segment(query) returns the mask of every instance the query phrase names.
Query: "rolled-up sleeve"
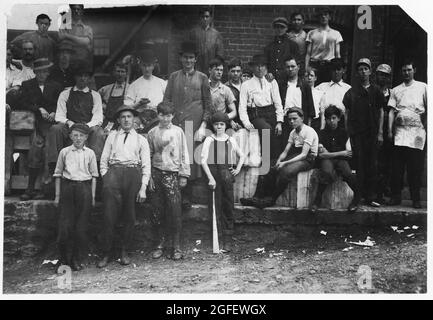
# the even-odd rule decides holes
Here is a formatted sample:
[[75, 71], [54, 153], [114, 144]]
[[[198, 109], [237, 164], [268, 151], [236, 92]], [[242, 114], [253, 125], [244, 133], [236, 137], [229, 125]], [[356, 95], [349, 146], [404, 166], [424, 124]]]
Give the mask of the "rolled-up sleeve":
[[62, 123], [66, 123], [68, 119], [67, 118], [66, 116], [67, 112], [66, 103], [69, 97], [70, 90], [64, 90], [59, 96], [57, 103], [55, 118], [56, 121]]
[[142, 174], [142, 188], [143, 186], [147, 186], [151, 175], [151, 167], [150, 152], [149, 145], [147, 139], [141, 136], [140, 141], [140, 155]]
[[272, 86], [272, 97], [274, 105], [276, 110], [276, 114], [277, 122], [283, 122], [284, 117], [283, 110], [282, 101], [280, 96], [278, 84], [277, 84], [276, 80], [273, 80], [271, 84]]
[[92, 116], [91, 121], [86, 124], [90, 127], [102, 125], [103, 121], [103, 114], [102, 101], [101, 97], [99, 93], [95, 91], [92, 91], [93, 103]]
[[107, 138], [104, 146], [100, 161], [100, 170], [101, 176], [103, 176], [107, 173], [108, 169], [109, 159], [111, 152], [112, 147], [115, 134], [115, 132], [111, 132]]
[[90, 156], [89, 167], [89, 171], [92, 176], [92, 177], [97, 178], [99, 177], [99, 173], [98, 172], [96, 156], [93, 150], [90, 149], [91, 153]]
[[54, 172], [53, 177], [62, 177], [65, 165], [65, 160], [64, 162], [65, 154], [65, 149], [62, 149], [59, 154]]
[[180, 133], [180, 137], [179, 141], [181, 149], [181, 161], [180, 166], [179, 175], [188, 178], [190, 175], [190, 169], [189, 156], [186, 138], [184, 133], [181, 129]]
[[247, 112], [248, 91], [248, 85], [245, 83], [241, 85], [241, 87], [239, 99], [239, 117], [242, 122], [245, 126], [250, 124], [250, 121]]

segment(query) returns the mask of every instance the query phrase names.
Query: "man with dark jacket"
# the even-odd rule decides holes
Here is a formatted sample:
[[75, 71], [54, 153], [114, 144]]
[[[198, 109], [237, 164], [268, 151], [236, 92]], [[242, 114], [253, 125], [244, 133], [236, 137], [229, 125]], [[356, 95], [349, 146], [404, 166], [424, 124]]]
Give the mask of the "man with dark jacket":
[[34, 112], [36, 119], [36, 126], [34, 134], [32, 136], [32, 140], [28, 156], [29, 178], [28, 187], [25, 193], [21, 196], [21, 200], [40, 199], [44, 198], [44, 194], [40, 193], [36, 194], [34, 189], [37, 176], [44, 167], [45, 162], [45, 139], [49, 129], [55, 122], [55, 112], [58, 97], [62, 89], [60, 84], [53, 81], [47, 80], [50, 72], [50, 68], [53, 64], [46, 58], [41, 58], [34, 61], [34, 65], [33, 70], [36, 77], [32, 79], [22, 82], [19, 107], [24, 110], [28, 110]]

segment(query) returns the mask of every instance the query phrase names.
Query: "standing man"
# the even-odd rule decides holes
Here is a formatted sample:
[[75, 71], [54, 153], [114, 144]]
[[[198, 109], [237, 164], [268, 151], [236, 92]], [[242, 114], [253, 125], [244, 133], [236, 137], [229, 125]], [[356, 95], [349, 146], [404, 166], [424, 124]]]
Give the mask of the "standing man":
[[78, 60], [85, 61], [93, 68], [93, 31], [91, 27], [85, 24], [82, 19], [84, 14], [84, 6], [81, 4], [70, 4], [71, 15], [72, 19], [71, 26], [72, 29], [59, 29], [59, 38], [60, 42], [65, 42], [71, 44], [76, 51], [72, 57], [72, 65], [76, 64]]
[[210, 62], [213, 58], [217, 57], [224, 58], [224, 52], [223, 39], [220, 33], [216, 29], [212, 27], [213, 16], [211, 8], [205, 8], [200, 10], [199, 14], [200, 16], [200, 23], [196, 27], [192, 29], [190, 36], [191, 41], [195, 42], [198, 50], [197, 57], [196, 70], [206, 73]]
[[390, 90], [392, 70], [390, 66], [386, 64], [380, 64], [376, 70], [376, 76], [377, 84], [379, 87], [385, 98], [384, 116], [383, 123], [383, 132], [384, 140], [382, 145], [379, 149], [378, 158], [378, 174], [379, 178], [378, 189], [378, 202], [383, 203], [385, 202], [383, 198], [386, 195], [390, 195], [390, 184], [392, 164], [392, 152], [393, 148], [392, 141], [388, 137], [388, 129], [389, 113], [390, 109], [388, 104], [391, 94], [391, 88]]
[[343, 103], [346, 109], [346, 125], [348, 133], [351, 139], [356, 166], [357, 178], [359, 185], [359, 189], [362, 193], [365, 199], [366, 204], [372, 206], [377, 207], [381, 205], [376, 201], [377, 177], [377, 152], [378, 148], [383, 142], [383, 108], [385, 104], [383, 95], [379, 88], [370, 83], [371, 67], [371, 61], [367, 58], [362, 58], [356, 63], [356, 68], [360, 83], [348, 90], [343, 99]]
[[81, 63], [74, 68], [75, 86], [64, 90], [60, 95], [57, 104], [55, 119], [57, 124], [51, 126], [47, 136], [47, 154], [48, 164], [50, 172], [54, 171], [56, 160], [57, 162], [58, 153], [63, 147], [70, 145], [71, 141], [68, 136], [70, 127], [75, 123], [86, 123], [89, 127], [88, 146], [94, 151], [97, 159], [99, 162], [104, 144], [105, 137], [103, 129], [101, 127], [103, 120], [102, 102], [99, 93], [88, 88], [92, 73], [92, 69], [85, 63]]
[[[180, 59], [182, 64], [182, 70], [174, 72], [169, 77], [166, 90], [164, 96], [164, 101], [173, 103], [175, 110], [175, 116], [172, 123], [179, 126], [184, 130], [187, 140], [189, 153], [189, 159], [194, 159], [193, 152], [196, 141], [201, 142], [205, 136], [206, 127], [211, 113], [211, 97], [208, 77], [201, 72], [195, 70], [195, 66], [197, 59], [197, 51], [195, 43], [191, 42], [183, 42], [181, 45]], [[183, 207], [189, 207], [190, 203], [192, 189], [189, 183], [183, 190]], [[201, 175], [201, 166], [194, 162], [191, 166], [191, 173], [190, 180], [194, 180]]]
[[22, 83], [20, 101], [19, 105], [23, 109], [31, 111], [35, 114], [36, 122], [36, 129], [32, 136], [32, 140], [28, 156], [29, 178], [27, 190], [20, 198], [25, 201], [32, 199], [42, 199], [46, 196], [42, 193], [34, 193], [36, 179], [41, 171], [44, 167], [46, 158], [45, 155], [45, 140], [50, 127], [55, 123], [55, 111], [58, 98], [62, 89], [59, 83], [53, 81], [47, 80], [50, 72], [50, 68], [53, 64], [46, 58], [42, 58], [34, 61], [34, 70], [36, 77]]
[[323, 82], [315, 88], [323, 92], [322, 105], [324, 109], [322, 113], [321, 120], [321, 129], [324, 129], [325, 125], [325, 119], [323, 115], [324, 110], [330, 105], [334, 105], [339, 108], [342, 112], [342, 118], [339, 125], [342, 126], [345, 122], [345, 107], [343, 103], [343, 99], [345, 94], [351, 87], [350, 85], [344, 82], [343, 77], [345, 70], [345, 66], [344, 61], [340, 58], [336, 58], [331, 60], [330, 71], [331, 69], [331, 81], [327, 82]]
[[[391, 95], [387, 105], [391, 108], [389, 115], [388, 136], [390, 140], [394, 139], [391, 186], [392, 198], [389, 205], [399, 205], [401, 202], [401, 192], [403, 185], [403, 176], [406, 167], [407, 169], [407, 178], [412, 201], [414, 208], [421, 208], [420, 197], [421, 176], [424, 168], [424, 160], [426, 143], [427, 113], [427, 85], [414, 79], [416, 71], [416, 66], [412, 60], [408, 60], [403, 63], [402, 68], [403, 83], [392, 89]], [[395, 133], [393, 137], [393, 126], [395, 126]]]
[[330, 79], [330, 67], [332, 58], [341, 58], [340, 49], [340, 45], [343, 39], [339, 31], [330, 28], [329, 23], [331, 20], [331, 13], [328, 7], [320, 10], [319, 17], [320, 27], [316, 29], [309, 31], [306, 38], [307, 48], [305, 59], [305, 68], [312, 67], [318, 70], [318, 82], [329, 81]]
[[18, 36], [10, 42], [12, 45], [21, 48], [21, 42], [24, 40], [28, 40], [32, 41], [35, 46], [35, 59], [46, 57], [52, 62], [54, 61], [56, 45], [56, 43], [48, 34], [48, 30], [51, 24], [51, 20], [48, 15], [44, 14], [39, 14], [36, 18], [36, 23], [39, 29], [35, 31], [29, 31], [22, 34]]
[[115, 82], [107, 85], [99, 89], [98, 92], [101, 96], [102, 101], [102, 105], [104, 113], [104, 121], [102, 126], [108, 131], [112, 129], [116, 122], [115, 114], [116, 114], [118, 108], [124, 104], [124, 98], [128, 88], [128, 85], [126, 81], [127, 73], [127, 69], [126, 65], [121, 62], [117, 62], [113, 69], [113, 75], [115, 79]]
[[262, 142], [263, 130], [267, 129], [270, 130], [270, 139], [271, 161], [276, 159], [280, 151], [278, 137], [282, 134], [283, 112], [283, 108], [277, 82], [275, 79], [270, 83], [264, 76], [268, 73], [266, 56], [262, 55], [254, 55], [251, 63], [253, 70], [254, 77], [244, 82], [241, 87], [239, 106], [239, 116], [245, 128], [248, 130], [259, 129], [261, 144]]
[[138, 53], [137, 57], [139, 66], [143, 75], [133, 82], [132, 82], [127, 91], [124, 101], [125, 105], [131, 106], [137, 110], [145, 133], [157, 124], [157, 107], [163, 100], [167, 84], [165, 80], [155, 76], [153, 74], [157, 60], [152, 50], [146, 49]]
[[60, 43], [58, 47], [58, 61], [56, 65], [54, 65], [50, 73], [49, 79], [57, 82], [61, 84], [63, 89], [74, 86], [75, 82], [74, 77], [72, 70], [71, 63], [71, 57], [75, 51], [74, 50], [72, 44], [68, 43]]
[[120, 238], [120, 264], [125, 265], [130, 264], [130, 259], [127, 253], [127, 249], [133, 236], [135, 220], [135, 202], [143, 203], [146, 199], [146, 191], [150, 176], [150, 157], [149, 146], [147, 140], [133, 129], [134, 118], [137, 114], [136, 110], [129, 106], [121, 106], [116, 115], [120, 126], [119, 130], [111, 131], [106, 141], [101, 159], [100, 168], [101, 174], [103, 178], [103, 210], [104, 214], [103, 233], [103, 257], [97, 264], [98, 268], [103, 268], [108, 264], [111, 252], [114, 246], [114, 231], [116, 223], [119, 219], [123, 221], [123, 229]]
[[235, 98], [231, 90], [225, 85], [221, 81], [224, 69], [224, 63], [220, 58], [212, 59], [209, 65], [209, 72], [210, 88], [212, 103], [212, 114], [218, 112], [222, 112], [227, 114], [230, 120], [233, 120], [237, 115], [235, 104]]
[[240, 90], [242, 82], [242, 64], [241, 60], [237, 58], [234, 58], [228, 62], [228, 68], [229, 72], [228, 76], [228, 80], [225, 84], [232, 92], [235, 99], [235, 105], [237, 116], [230, 122], [231, 126], [234, 130], [238, 130], [243, 127], [239, 117], [239, 100]]
[[22, 82], [31, 79], [35, 77], [33, 70], [33, 63], [35, 59], [35, 46], [31, 40], [22, 40], [22, 49], [23, 53], [22, 60], [15, 60], [13, 61], [21, 67], [21, 71], [15, 80], [12, 84], [12, 86], [21, 86]]
[[287, 33], [289, 23], [287, 19], [283, 17], [278, 17], [273, 20], [272, 25], [274, 32], [275, 36], [272, 42], [267, 45], [264, 49], [265, 57], [268, 63], [268, 72], [272, 74], [280, 85], [285, 81], [284, 74], [285, 76], [284, 67], [284, 59], [289, 56], [292, 56], [299, 60], [299, 49], [297, 45], [294, 41], [290, 39]]
[[307, 33], [303, 30], [304, 24], [305, 18], [304, 20], [304, 15], [300, 12], [293, 12], [290, 17], [292, 29], [288, 34], [288, 38], [296, 43], [298, 47], [299, 53], [299, 58], [301, 62], [301, 74], [303, 70], [303, 65], [305, 61], [306, 49], [306, 45], [307, 47], [306, 41]]

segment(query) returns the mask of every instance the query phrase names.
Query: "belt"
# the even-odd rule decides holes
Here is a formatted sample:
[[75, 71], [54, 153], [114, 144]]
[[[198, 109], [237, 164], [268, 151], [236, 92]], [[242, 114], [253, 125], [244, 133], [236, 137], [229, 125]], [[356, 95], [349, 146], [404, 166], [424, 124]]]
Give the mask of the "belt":
[[65, 181], [67, 181], [65, 182], [76, 184], [80, 184], [91, 183], [92, 180], [91, 179], [89, 180], [85, 180], [81, 181], [77, 180], [73, 180], [64, 178], [61, 179]]
[[110, 168], [114, 167], [115, 169], [115, 167], [122, 168], [140, 168], [141, 166], [141, 164], [110, 164], [109, 167]]

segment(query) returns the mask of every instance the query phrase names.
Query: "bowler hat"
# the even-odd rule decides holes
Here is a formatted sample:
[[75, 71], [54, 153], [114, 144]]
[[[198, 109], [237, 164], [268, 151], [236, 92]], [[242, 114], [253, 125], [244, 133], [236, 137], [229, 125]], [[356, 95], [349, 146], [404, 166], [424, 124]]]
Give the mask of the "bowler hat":
[[280, 24], [278, 25], [282, 25], [286, 27], [287, 28], [289, 24], [288, 20], [284, 17], [278, 17], [273, 20], [272, 24], [273, 28], [274, 26]]
[[126, 105], [121, 105], [116, 111], [115, 118], [117, 118], [119, 117], [121, 112], [125, 111], [129, 111], [133, 113], [134, 116], [137, 116], [138, 114], [137, 110], [132, 106]]
[[360, 65], [365, 65], [369, 67], [371, 70], [371, 63], [369, 59], [367, 58], [361, 58], [361, 60], [360, 58], [356, 64], [356, 68], [357, 67]]
[[90, 130], [89, 126], [87, 124], [81, 123], [75, 123], [71, 126], [70, 131], [71, 133], [74, 129], [74, 131], [78, 131], [87, 135], [89, 134]]
[[223, 122], [227, 123], [230, 120], [227, 114], [223, 112], [219, 111], [215, 113], [211, 116], [211, 122], [212, 124], [218, 122]]
[[189, 41], [185, 41], [181, 43], [181, 47], [180, 54], [187, 53], [192, 53], [196, 55], [197, 55], [197, 47], [195, 43], [196, 42]]
[[262, 54], [258, 54], [253, 56], [251, 61], [249, 63], [250, 66], [261, 65], [266, 65], [267, 67], [268, 62], [265, 55]]
[[377, 67], [376, 72], [381, 72], [387, 74], [391, 74], [392, 72], [392, 71], [391, 67], [387, 64], [381, 64]]
[[156, 59], [155, 55], [153, 51], [149, 49], [144, 49], [140, 51], [139, 51], [137, 55], [137, 56], [140, 60], [140, 62], [147, 64], [155, 63]]
[[40, 59], [36, 59], [33, 63], [33, 69], [34, 71], [46, 69], [47, 69], [54, 65], [52, 64], [54, 63], [50, 62], [48, 58], [38, 58]]

